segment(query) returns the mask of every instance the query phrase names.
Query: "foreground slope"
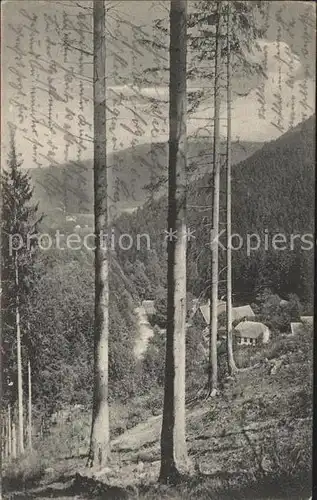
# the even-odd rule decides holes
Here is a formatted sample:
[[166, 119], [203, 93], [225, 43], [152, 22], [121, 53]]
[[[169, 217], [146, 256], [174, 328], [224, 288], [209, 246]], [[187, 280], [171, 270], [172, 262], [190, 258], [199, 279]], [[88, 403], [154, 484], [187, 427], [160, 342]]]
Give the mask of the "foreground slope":
[[[311, 471], [312, 381], [312, 331], [307, 330], [303, 336], [284, 336], [276, 339], [268, 346], [253, 350], [245, 349], [238, 354], [238, 362], [253, 365], [252, 369], [240, 371], [237, 380], [223, 380], [220, 396], [215, 399], [205, 401], [198, 398], [187, 405], [187, 439], [189, 454], [194, 465], [192, 478], [177, 487], [160, 488], [156, 485], [159, 469], [161, 415], [153, 416], [120, 435], [112, 441], [112, 462], [109, 469], [93, 477], [92, 473], [85, 469], [85, 458], [78, 457], [78, 451], [88, 446], [89, 426], [85, 424], [86, 434], [82, 443], [73, 432], [75, 422], [69, 424], [71, 451], [64, 459], [56, 454], [55, 448], [42, 450], [50, 467], [34, 490], [34, 485], [26, 496], [16, 496], [12, 493], [10, 498], [99, 498], [110, 498], [229, 499], [306, 499], [310, 494]], [[6, 491], [18, 485], [12, 465], [4, 473]], [[47, 443], [56, 447], [57, 428]], [[132, 415], [127, 412], [126, 416], [127, 422]], [[116, 427], [116, 420], [112, 417], [112, 425]], [[77, 417], [84, 424], [82, 414]]]

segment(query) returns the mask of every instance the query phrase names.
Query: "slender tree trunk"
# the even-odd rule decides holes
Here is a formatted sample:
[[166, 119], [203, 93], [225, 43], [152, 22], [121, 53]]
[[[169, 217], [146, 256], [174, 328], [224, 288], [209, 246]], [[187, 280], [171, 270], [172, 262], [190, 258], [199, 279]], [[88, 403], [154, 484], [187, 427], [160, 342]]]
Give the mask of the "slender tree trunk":
[[6, 415], [4, 413], [3, 422], [3, 427], [2, 431], [3, 435], [4, 455], [4, 458], [5, 460], [9, 458], [9, 449], [8, 430], [8, 416], [4, 416]]
[[28, 361], [28, 446], [31, 451], [32, 449], [32, 388], [31, 371], [31, 367], [30, 358]]
[[[2, 475], [0, 472], [0, 500], [2, 500], [3, 496], [2, 495]], [[1, 460], [2, 458], [2, 449], [1, 451]], [[1, 437], [1, 432], [0, 435]]]
[[4, 415], [1, 415], [1, 427], [0, 431], [1, 439], [1, 460], [4, 461], [5, 459], [5, 419]]
[[12, 454], [12, 435], [11, 431], [12, 427], [11, 418], [11, 407], [12, 406], [8, 405], [8, 452], [10, 457]]
[[232, 230], [231, 219], [231, 113], [232, 91], [231, 55], [230, 41], [231, 35], [231, 3], [229, 0], [227, 3], [228, 12], [227, 27], [227, 155], [226, 153], [227, 159], [227, 357], [229, 374], [233, 376], [237, 369], [234, 359], [233, 352], [232, 323], [232, 262], [231, 239]]
[[15, 266], [15, 273], [16, 295], [16, 324], [17, 346], [17, 361], [18, 383], [18, 413], [19, 435], [19, 452], [22, 453], [24, 452], [24, 431], [23, 408], [23, 396], [22, 373], [22, 366], [21, 343], [20, 316], [19, 291], [19, 276], [18, 269], [17, 252], [15, 252], [15, 258], [14, 262]]
[[16, 427], [14, 421], [12, 424], [12, 458], [16, 458], [17, 454], [17, 450], [16, 433]]
[[187, 147], [186, 126], [187, 104], [186, 90], [187, 16], [187, 0], [171, 0], [170, 9], [170, 50], [169, 121], [170, 125], [169, 138], [169, 177], [168, 200], [168, 230], [171, 235], [168, 239], [168, 265], [167, 328], [163, 419], [161, 437], [161, 461], [160, 482], [174, 482], [187, 469], [188, 463], [186, 444], [185, 423], [185, 371], [186, 271], [186, 187]]
[[109, 325], [109, 260], [108, 245], [103, 242], [103, 231], [108, 230], [107, 190], [106, 135], [106, 87], [105, 80], [106, 76], [105, 65], [105, 6], [104, 1], [94, 1], [93, 7], [94, 53], [94, 204], [95, 226], [95, 320], [94, 365], [94, 395], [91, 437], [88, 465], [92, 467], [104, 467], [108, 462], [110, 450], [109, 423], [108, 392], [108, 347]]
[[213, 228], [211, 234], [212, 267], [210, 311], [210, 322], [209, 326], [210, 330], [209, 361], [209, 391], [211, 396], [215, 396], [217, 393], [218, 375], [217, 370], [217, 341], [218, 319], [218, 283], [219, 279], [218, 274], [219, 262], [218, 264], [219, 252], [218, 243], [219, 225], [220, 181], [220, 106], [221, 102], [220, 75], [220, 68], [221, 46], [220, 36], [221, 32], [221, 2], [217, 1], [217, 15], [215, 49], [215, 71], [214, 94], [214, 130], [213, 153], [213, 211], [212, 218]]
[[0, 431], [1, 439], [1, 460], [4, 461], [5, 459], [5, 418], [3, 414], [1, 416], [1, 427]]

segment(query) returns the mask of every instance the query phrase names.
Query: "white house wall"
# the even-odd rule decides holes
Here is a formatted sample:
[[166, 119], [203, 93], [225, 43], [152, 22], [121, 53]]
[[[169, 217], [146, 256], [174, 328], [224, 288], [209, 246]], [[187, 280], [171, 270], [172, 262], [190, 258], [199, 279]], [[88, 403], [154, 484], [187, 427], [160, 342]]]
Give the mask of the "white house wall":
[[270, 338], [270, 331], [267, 327], [263, 332], [263, 344], [265, 344], [269, 342]]

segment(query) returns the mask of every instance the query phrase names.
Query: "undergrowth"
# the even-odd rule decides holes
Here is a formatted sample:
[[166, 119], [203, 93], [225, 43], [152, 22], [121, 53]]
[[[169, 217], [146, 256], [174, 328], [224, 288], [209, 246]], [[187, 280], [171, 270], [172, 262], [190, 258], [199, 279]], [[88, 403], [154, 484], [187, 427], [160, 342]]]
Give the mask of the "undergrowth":
[[[217, 472], [213, 478], [200, 473], [176, 488], [156, 486], [149, 478], [143, 484], [140, 476], [137, 499], [211, 499], [274, 498], [301, 499], [309, 496], [311, 477], [311, 454], [312, 438], [311, 433], [312, 395], [312, 336], [308, 333], [307, 337], [292, 337], [274, 340], [271, 344], [258, 350], [246, 349], [243, 354], [245, 364], [253, 365], [260, 362], [259, 367], [243, 373], [228, 383], [215, 401], [197, 401], [197, 408], [202, 410], [200, 417], [191, 419], [188, 423], [188, 445], [190, 454], [196, 457], [203, 456], [206, 464], [222, 454], [219, 466], [223, 472]], [[49, 434], [43, 440], [35, 439], [34, 451], [4, 465], [3, 472], [3, 486], [5, 491], [27, 489], [36, 485], [43, 477], [47, 468], [53, 468], [64, 460], [74, 457], [84, 466], [88, 450], [91, 419], [90, 411], [79, 410], [72, 413], [72, 419], [60, 425], [51, 426]], [[156, 388], [141, 397], [131, 399], [127, 404], [113, 404], [110, 409], [111, 439], [159, 412], [162, 402], [162, 394]], [[273, 377], [267, 364], [269, 360], [282, 358], [284, 363]], [[258, 425], [257, 434], [245, 431], [250, 425]], [[157, 457], [150, 448], [148, 452], [150, 459], [145, 468], [151, 465], [151, 453]], [[203, 435], [207, 436], [206, 444], [198, 440]], [[133, 472], [131, 478], [135, 480], [138, 472]], [[119, 467], [117, 472], [121, 474], [125, 470]], [[213, 433], [217, 436], [208, 438]]]

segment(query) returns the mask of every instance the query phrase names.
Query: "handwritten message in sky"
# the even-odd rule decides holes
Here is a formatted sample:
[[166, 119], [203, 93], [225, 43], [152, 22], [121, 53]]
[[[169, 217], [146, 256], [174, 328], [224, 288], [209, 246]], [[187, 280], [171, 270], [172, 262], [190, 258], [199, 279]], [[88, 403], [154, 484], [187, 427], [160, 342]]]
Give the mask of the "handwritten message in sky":
[[273, 23], [276, 27], [275, 40], [271, 41], [265, 40], [260, 41], [262, 56], [261, 60], [266, 77], [257, 89], [258, 105], [258, 116], [276, 129], [276, 134], [282, 134], [298, 123], [308, 118], [314, 111], [314, 100], [315, 64], [311, 56], [316, 52], [314, 6], [311, 2], [303, 2], [301, 12], [290, 11], [283, 2], [276, 2], [273, 9], [272, 3], [268, 3], [264, 17], [265, 29], [265, 34], [273, 36], [270, 27]]
[[[54, 166], [60, 170], [58, 175], [47, 172], [44, 184], [49, 196], [59, 192], [65, 206], [70, 195], [80, 194], [77, 210], [81, 211], [80, 201], [84, 202], [87, 189], [87, 168], [91, 169], [93, 154], [93, 85], [92, 2], [50, 1], [36, 1], [22, 2], [13, 0], [2, 5], [3, 31], [2, 156], [7, 156], [10, 126], [16, 129], [17, 151], [22, 154], [25, 167], [30, 169]], [[159, 183], [166, 163], [164, 159], [166, 143], [168, 139], [168, 34], [157, 28], [156, 21], [163, 18], [168, 28], [168, 2], [133, 0], [107, 3], [107, 149], [110, 156], [109, 165], [114, 205], [125, 192], [127, 197], [137, 198], [141, 185]], [[264, 17], [264, 34], [248, 57], [262, 64], [264, 76], [249, 77], [246, 82], [242, 75], [233, 73], [232, 133], [234, 140], [263, 141], [274, 139], [312, 114], [315, 106], [315, 5], [311, 2], [268, 2]], [[207, 89], [205, 98], [188, 118], [187, 129], [190, 137], [212, 135], [213, 107], [212, 81], [188, 79], [188, 90], [193, 93]], [[221, 107], [221, 135], [226, 136], [226, 102]], [[131, 157], [129, 181], [120, 172], [128, 164]], [[193, 55], [189, 49], [189, 66]], [[193, 8], [194, 2], [189, 2], [189, 9]], [[121, 153], [129, 148], [127, 155]]]

